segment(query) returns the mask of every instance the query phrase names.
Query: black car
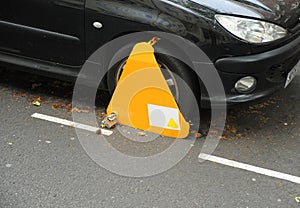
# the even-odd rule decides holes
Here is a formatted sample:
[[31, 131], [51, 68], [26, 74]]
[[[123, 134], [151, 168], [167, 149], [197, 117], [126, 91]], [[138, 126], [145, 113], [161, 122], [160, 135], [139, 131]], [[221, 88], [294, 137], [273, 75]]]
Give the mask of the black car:
[[[201, 48], [215, 65], [224, 85], [228, 104], [242, 103], [259, 99], [287, 86], [295, 75], [300, 56], [300, 0], [125, 0], [49, 0], [37, 1], [27, 0], [19, 1], [11, 0], [9, 1], [2, 1], [0, 9], [0, 60], [3, 65], [9, 65], [20, 66], [20, 69], [35, 73], [44, 74], [58, 78], [75, 80], [82, 66], [90, 55], [105, 43], [123, 35], [141, 31], [164, 31], [181, 36], [191, 41]], [[193, 72], [186, 66], [176, 59], [169, 57], [157, 57], [158, 61], [162, 67], [175, 72], [187, 82], [199, 96], [203, 107], [208, 103], [209, 99], [200, 79], [195, 79]], [[103, 86], [111, 89], [115, 86], [126, 59], [107, 74], [107, 83]], [[168, 80], [170, 87], [176, 83]]]

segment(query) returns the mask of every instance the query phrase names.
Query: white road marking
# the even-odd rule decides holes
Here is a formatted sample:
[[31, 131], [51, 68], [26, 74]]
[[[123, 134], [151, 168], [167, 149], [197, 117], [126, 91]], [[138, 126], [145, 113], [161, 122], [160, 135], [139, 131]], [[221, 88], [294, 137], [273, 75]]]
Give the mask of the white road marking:
[[258, 167], [251, 165], [234, 161], [219, 157], [202, 153], [199, 155], [199, 159], [207, 160], [213, 162], [236, 168], [249, 171], [268, 176], [284, 180], [299, 184], [300, 184], [300, 177], [295, 176], [279, 172], [272, 170], [267, 169]]
[[[83, 124], [78, 123], [64, 119], [59, 118], [51, 116], [41, 114], [37, 113], [33, 113], [35, 114], [31, 115], [32, 118], [35, 118], [51, 122], [59, 124], [76, 128], [82, 129], [88, 131], [94, 132], [94, 133], [98, 132], [99, 128]], [[108, 136], [112, 135], [113, 132], [109, 130], [103, 129], [101, 129], [101, 134]]]

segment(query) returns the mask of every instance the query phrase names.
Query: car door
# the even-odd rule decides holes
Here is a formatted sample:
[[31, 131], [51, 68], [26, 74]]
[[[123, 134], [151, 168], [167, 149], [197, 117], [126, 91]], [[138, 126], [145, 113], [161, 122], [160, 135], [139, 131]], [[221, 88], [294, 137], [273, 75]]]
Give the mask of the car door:
[[84, 47], [84, 6], [85, 0], [11, 0], [7, 1], [2, 1], [0, 7], [0, 50], [3, 52], [12, 53], [21, 56], [71, 66], [79, 66], [83, 64], [85, 58]]

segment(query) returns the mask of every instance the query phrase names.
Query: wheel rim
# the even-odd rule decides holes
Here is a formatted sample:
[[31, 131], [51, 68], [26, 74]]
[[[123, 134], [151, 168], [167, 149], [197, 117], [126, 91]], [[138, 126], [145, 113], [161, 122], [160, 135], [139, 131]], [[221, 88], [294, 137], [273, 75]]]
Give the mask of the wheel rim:
[[[179, 99], [180, 94], [179, 93], [179, 89], [178, 84], [173, 73], [170, 69], [166, 64], [159, 60], [157, 60], [157, 62], [166, 81], [176, 101], [180, 100]], [[115, 76], [115, 83], [117, 83], [122, 73], [124, 68], [127, 61], [127, 59], [125, 59], [118, 65], [117, 70]]]

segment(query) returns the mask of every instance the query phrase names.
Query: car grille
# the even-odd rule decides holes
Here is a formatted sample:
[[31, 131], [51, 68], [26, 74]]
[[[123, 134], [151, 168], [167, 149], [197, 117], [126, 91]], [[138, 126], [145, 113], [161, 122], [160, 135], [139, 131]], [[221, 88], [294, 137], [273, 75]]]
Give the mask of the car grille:
[[283, 82], [286, 80], [287, 73], [288, 74], [298, 62], [300, 57], [300, 54], [298, 54], [294, 56], [289, 58], [278, 64], [271, 66], [267, 72], [266, 76], [268, 81], [273, 82], [278, 82], [276, 83]]

